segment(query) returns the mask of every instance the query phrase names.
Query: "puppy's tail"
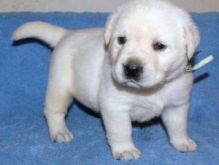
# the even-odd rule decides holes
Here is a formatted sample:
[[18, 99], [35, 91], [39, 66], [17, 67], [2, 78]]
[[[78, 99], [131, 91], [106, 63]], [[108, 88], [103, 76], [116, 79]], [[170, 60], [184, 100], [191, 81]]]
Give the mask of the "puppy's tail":
[[46, 23], [38, 21], [34, 22], [30, 22], [25, 24], [21, 26], [13, 33], [12, 40], [15, 41], [16, 41], [27, 38], [35, 38], [41, 40], [46, 43], [50, 45], [51, 47], [55, 47], [57, 44], [69, 31], [66, 29], [56, 26]]

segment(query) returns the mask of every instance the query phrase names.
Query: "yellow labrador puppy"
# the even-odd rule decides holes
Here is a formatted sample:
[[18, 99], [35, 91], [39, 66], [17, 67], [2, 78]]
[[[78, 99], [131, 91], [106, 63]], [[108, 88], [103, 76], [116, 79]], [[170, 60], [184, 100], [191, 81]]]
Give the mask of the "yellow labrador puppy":
[[48, 124], [51, 139], [57, 142], [70, 142], [74, 137], [65, 125], [65, 117], [67, 110], [73, 99], [77, 100], [94, 111], [101, 113], [105, 127], [108, 141], [115, 159], [136, 159], [140, 157], [140, 152], [135, 146], [132, 140], [132, 126], [131, 121], [137, 121], [142, 122], [147, 121], [157, 116], [161, 116], [163, 122], [166, 127], [171, 143], [180, 152], [194, 151], [198, 145], [189, 137], [187, 130], [187, 118], [189, 107], [190, 94], [193, 80], [192, 73], [186, 73], [185, 68], [195, 49], [199, 42], [199, 34], [195, 26], [188, 13], [168, 2], [160, 0], [132, 0], [118, 8], [109, 18], [105, 29], [99, 28], [74, 31], [70, 31], [66, 29], [41, 22], [31, 22], [19, 27], [13, 36], [13, 40], [18, 40], [30, 37], [34, 37], [43, 41], [55, 48], [53, 54], [51, 61], [47, 93], [45, 103], [45, 114]]

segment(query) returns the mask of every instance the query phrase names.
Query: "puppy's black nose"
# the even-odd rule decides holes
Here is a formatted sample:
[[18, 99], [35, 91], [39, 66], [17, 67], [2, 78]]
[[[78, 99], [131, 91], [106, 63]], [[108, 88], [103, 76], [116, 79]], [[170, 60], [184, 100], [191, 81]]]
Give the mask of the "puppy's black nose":
[[127, 79], [132, 79], [138, 81], [140, 78], [143, 72], [143, 67], [138, 64], [132, 63], [128, 63], [125, 65], [123, 65], [124, 69], [124, 74]]

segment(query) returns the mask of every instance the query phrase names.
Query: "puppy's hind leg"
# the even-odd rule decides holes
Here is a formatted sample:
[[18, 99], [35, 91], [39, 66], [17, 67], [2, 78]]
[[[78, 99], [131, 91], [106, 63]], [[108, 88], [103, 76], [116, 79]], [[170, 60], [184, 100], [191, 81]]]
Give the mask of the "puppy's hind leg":
[[49, 80], [47, 90], [45, 105], [44, 113], [47, 120], [47, 122], [51, 139], [55, 142], [61, 143], [65, 143], [70, 142], [73, 138], [73, 136], [66, 126], [65, 121], [65, 116], [68, 110], [68, 108], [71, 103], [73, 99], [72, 88], [73, 84], [72, 81], [72, 77], [69, 75], [72, 75], [70, 64], [68, 65], [65, 59], [65, 64], [62, 64], [65, 58], [65, 56], [63, 53], [62, 59], [60, 58], [56, 61], [56, 57], [52, 60], [50, 68]]
[[49, 129], [51, 139], [55, 142], [62, 143], [70, 142], [73, 138], [73, 136], [66, 126], [65, 121], [65, 116], [67, 112], [69, 104], [71, 103], [71, 98], [66, 94], [62, 94], [56, 91], [48, 91], [44, 113], [47, 120], [47, 122]]

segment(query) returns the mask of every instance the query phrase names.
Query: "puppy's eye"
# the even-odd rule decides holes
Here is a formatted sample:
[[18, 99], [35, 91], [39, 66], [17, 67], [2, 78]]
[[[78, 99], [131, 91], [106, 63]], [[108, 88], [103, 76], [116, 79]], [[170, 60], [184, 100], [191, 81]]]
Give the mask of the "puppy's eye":
[[153, 49], [156, 51], [161, 51], [165, 49], [166, 49], [167, 46], [164, 44], [160, 42], [157, 42], [153, 43]]
[[117, 39], [117, 40], [119, 44], [120, 45], [124, 45], [126, 43], [127, 39], [125, 36], [119, 36]]

